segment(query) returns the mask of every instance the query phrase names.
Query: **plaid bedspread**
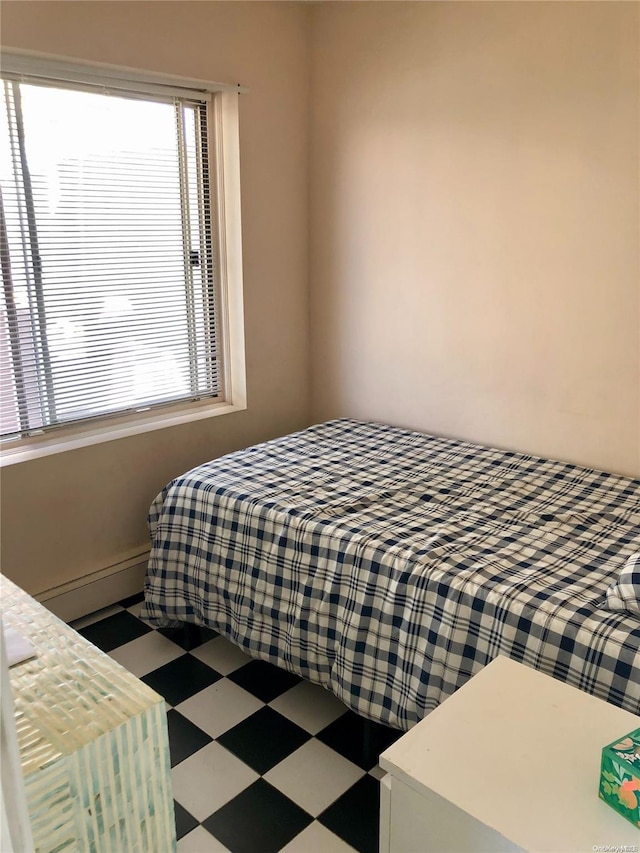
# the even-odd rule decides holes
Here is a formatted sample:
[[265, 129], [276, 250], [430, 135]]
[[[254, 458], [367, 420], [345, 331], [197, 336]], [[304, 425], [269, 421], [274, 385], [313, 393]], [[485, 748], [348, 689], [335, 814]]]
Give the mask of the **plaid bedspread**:
[[408, 729], [500, 653], [636, 713], [640, 713], [640, 619], [605, 609], [606, 590], [629, 555], [640, 548], [640, 481], [557, 462], [373, 423], [339, 419], [223, 457], [192, 470], [168, 485], [152, 505], [149, 518], [152, 544], [142, 616], [158, 626], [185, 620], [214, 628], [252, 654], [326, 686], [357, 713], [402, 729]]

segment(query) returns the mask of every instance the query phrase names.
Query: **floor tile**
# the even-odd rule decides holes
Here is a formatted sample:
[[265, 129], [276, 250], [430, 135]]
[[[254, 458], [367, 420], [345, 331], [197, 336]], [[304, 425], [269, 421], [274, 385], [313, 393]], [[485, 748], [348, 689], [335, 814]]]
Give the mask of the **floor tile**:
[[269, 703], [271, 707], [309, 732], [314, 735], [347, 711], [346, 706], [329, 691], [318, 685], [303, 681]]
[[318, 739], [351, 761], [367, 771], [377, 765], [379, 754], [401, 736], [403, 733], [374, 722], [368, 722], [350, 710], [317, 734]]
[[177, 802], [174, 800], [174, 805], [176, 828], [176, 833], [177, 839], [181, 838], [192, 831], [196, 827], [198, 826], [198, 821]]
[[191, 624], [182, 624], [175, 627], [159, 628], [158, 632], [173, 642], [180, 646], [186, 651], [190, 651], [200, 646], [218, 635], [217, 632], [205, 627]]
[[211, 832], [234, 853], [275, 853], [303, 830], [312, 820], [310, 816], [290, 800], [261, 778], [232, 801], [203, 821], [204, 827]]
[[143, 676], [142, 680], [164, 697], [169, 704], [174, 706], [179, 704], [188, 698], [221, 678], [220, 674], [189, 654], [185, 654], [173, 661]]
[[228, 848], [224, 847], [217, 839], [202, 826], [199, 826], [189, 833], [180, 840], [177, 845], [177, 853], [229, 853]]
[[262, 774], [269, 770], [297, 749], [310, 737], [308, 733], [270, 708], [264, 707], [218, 738], [218, 742], [259, 773]]
[[110, 651], [110, 656], [128, 670], [139, 678], [173, 660], [185, 654], [183, 650], [161, 635], [156, 631], [152, 631]]
[[378, 781], [380, 781], [386, 775], [386, 771], [382, 769], [379, 765], [375, 765], [369, 772], [372, 777]]
[[175, 709], [170, 709], [167, 715], [168, 732], [170, 749], [171, 765], [173, 767], [193, 754], [212, 741], [212, 737], [192, 723]]
[[314, 821], [282, 849], [282, 853], [353, 853], [353, 848], [317, 821]]
[[350, 788], [364, 775], [364, 771], [360, 768], [317, 740], [311, 739], [264, 775], [265, 779], [315, 818]]
[[138, 602], [126, 608], [128, 612], [137, 618], [141, 618], [141, 611], [143, 606], [143, 602]]
[[79, 633], [92, 643], [103, 651], [108, 652], [137, 638], [151, 631], [149, 627], [123, 609], [122, 611], [80, 629]]
[[223, 675], [227, 675], [251, 661], [251, 657], [240, 648], [240, 647], [221, 636], [210, 640], [193, 651], [193, 655], [215, 669]]
[[214, 741], [174, 767], [171, 772], [174, 798], [201, 822], [239, 794], [258, 778], [258, 774]]
[[250, 658], [242, 649], [209, 629], [153, 629], [138, 618], [142, 604], [141, 594], [72, 623], [87, 638], [164, 696], [166, 701], [179, 853], [271, 853], [280, 850], [286, 853], [378, 853], [379, 780], [384, 774], [377, 762], [378, 754], [403, 734], [376, 724], [370, 724], [370, 752], [364, 755], [364, 722], [329, 692], [271, 664]]
[[361, 853], [378, 853], [379, 845], [379, 783], [367, 774], [341, 797], [319, 816], [319, 821], [325, 826]]
[[73, 621], [69, 623], [76, 631], [80, 631], [83, 628], [93, 624], [123, 611], [123, 608], [118, 604], [116, 604], [102, 609]]
[[260, 699], [264, 702], [270, 702], [278, 696], [303, 680], [298, 676], [262, 660], [252, 660], [248, 664], [233, 672], [229, 677], [236, 683]]
[[223, 678], [178, 705], [178, 711], [211, 736], [217, 738], [263, 707], [263, 703], [255, 697], [226, 678]]

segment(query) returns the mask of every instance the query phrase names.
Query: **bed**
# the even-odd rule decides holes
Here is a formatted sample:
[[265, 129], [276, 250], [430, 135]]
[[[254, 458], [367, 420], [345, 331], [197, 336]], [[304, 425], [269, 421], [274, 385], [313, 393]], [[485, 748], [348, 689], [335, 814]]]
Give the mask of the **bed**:
[[254, 656], [294, 672], [329, 689], [358, 714], [406, 731], [500, 653], [635, 713], [640, 713], [640, 615], [607, 609], [607, 592], [627, 560], [640, 550], [640, 481], [568, 464], [369, 422], [341, 418], [219, 458], [177, 477], [157, 496], [148, 515], [152, 544], [142, 616], [158, 627], [184, 622], [213, 628]]

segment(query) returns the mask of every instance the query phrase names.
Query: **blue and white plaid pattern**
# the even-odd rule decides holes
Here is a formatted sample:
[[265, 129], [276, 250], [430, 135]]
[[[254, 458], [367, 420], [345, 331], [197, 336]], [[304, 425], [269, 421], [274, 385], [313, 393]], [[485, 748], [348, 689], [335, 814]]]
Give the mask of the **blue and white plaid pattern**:
[[640, 617], [640, 552], [630, 556], [620, 571], [619, 576], [607, 591], [607, 606], [613, 610], [625, 610]]
[[606, 591], [629, 556], [640, 549], [640, 481], [529, 456], [373, 423], [339, 419], [220, 458], [178, 477], [158, 496], [150, 511], [152, 549], [146, 583], [144, 616], [157, 626], [181, 620], [213, 627], [251, 653], [326, 686], [357, 713], [406, 730], [501, 653], [638, 714], [640, 710], [640, 621], [630, 614], [605, 609]]

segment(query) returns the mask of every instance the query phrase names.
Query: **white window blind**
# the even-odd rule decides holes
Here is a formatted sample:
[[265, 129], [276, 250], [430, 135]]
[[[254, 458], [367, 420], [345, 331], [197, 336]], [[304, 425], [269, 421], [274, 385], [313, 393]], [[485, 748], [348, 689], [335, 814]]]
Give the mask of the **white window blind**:
[[222, 375], [216, 329], [216, 271], [212, 221], [214, 181], [210, 171], [207, 95], [145, 94], [140, 91], [106, 90], [105, 86], [15, 77], [3, 80], [3, 106], [0, 121], [0, 236], [2, 255], [3, 295], [0, 311], [0, 372], [1, 432], [4, 439], [18, 438], [75, 422], [220, 395]]

